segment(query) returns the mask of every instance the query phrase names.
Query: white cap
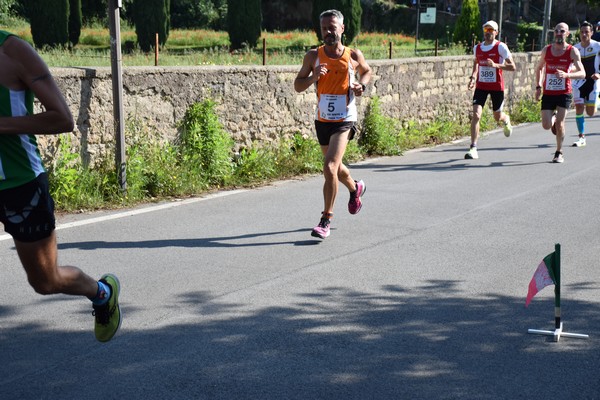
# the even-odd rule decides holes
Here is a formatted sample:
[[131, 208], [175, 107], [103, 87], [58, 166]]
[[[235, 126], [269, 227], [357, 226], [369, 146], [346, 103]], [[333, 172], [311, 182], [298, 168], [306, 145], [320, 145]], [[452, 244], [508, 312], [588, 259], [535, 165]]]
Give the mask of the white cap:
[[487, 27], [485, 26], [489, 26], [493, 28], [494, 28], [495, 31], [498, 31], [498, 25], [495, 21], [491, 20], [487, 22], [483, 25], [483, 28]]

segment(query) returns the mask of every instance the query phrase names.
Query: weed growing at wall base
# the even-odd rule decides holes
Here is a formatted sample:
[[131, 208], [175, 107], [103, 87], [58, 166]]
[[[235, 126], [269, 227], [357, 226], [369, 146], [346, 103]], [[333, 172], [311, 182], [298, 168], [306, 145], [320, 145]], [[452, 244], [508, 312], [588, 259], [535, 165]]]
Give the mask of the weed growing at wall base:
[[[159, 133], [148, 129], [141, 121], [128, 120], [126, 126], [127, 150], [127, 176], [128, 190], [124, 197], [120, 192], [113, 162], [108, 161], [101, 165], [91, 167], [84, 164], [69, 135], [61, 135], [55, 160], [49, 168], [51, 192], [59, 211], [121, 207], [165, 198], [198, 195], [209, 190], [261, 184], [272, 180], [322, 172], [323, 155], [317, 140], [297, 133], [289, 135], [282, 134], [280, 142], [263, 145], [256, 143], [241, 149], [237, 155], [233, 152], [234, 142], [219, 122], [212, 100], [190, 106], [181, 124], [180, 138], [172, 142], [163, 140]], [[351, 163], [370, 156], [400, 155], [404, 150], [447, 142], [469, 134], [469, 126], [450, 116], [441, 116], [429, 123], [396, 120], [382, 114], [378, 97], [372, 97], [358, 139], [350, 141], [343, 162]], [[513, 103], [510, 113], [514, 124], [539, 120], [539, 105], [529, 98]], [[482, 132], [498, 127], [487, 106], [483, 113], [481, 124]]]

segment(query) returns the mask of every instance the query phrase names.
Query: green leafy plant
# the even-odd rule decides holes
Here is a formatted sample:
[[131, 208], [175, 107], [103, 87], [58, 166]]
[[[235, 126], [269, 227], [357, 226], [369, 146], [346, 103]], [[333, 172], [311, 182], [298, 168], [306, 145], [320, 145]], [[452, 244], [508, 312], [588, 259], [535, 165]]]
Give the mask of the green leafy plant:
[[519, 99], [513, 103], [509, 113], [510, 113], [512, 123], [515, 124], [526, 122], [541, 122], [540, 102], [536, 102], [532, 97], [524, 97]]
[[[59, 135], [54, 162], [48, 168], [51, 192], [59, 210], [68, 211], [126, 206], [157, 199], [195, 195], [214, 188], [256, 185], [273, 180], [306, 174], [321, 173], [323, 166], [323, 155], [316, 138], [296, 133], [290, 135], [281, 133], [281, 140], [266, 145], [255, 142], [243, 149], [234, 157], [232, 139], [219, 122], [213, 101], [207, 100], [189, 107], [180, 125], [181, 135], [176, 142], [165, 141], [158, 132], [151, 130], [141, 121], [129, 118], [125, 126], [127, 142], [127, 190], [124, 195], [118, 187], [113, 156], [107, 155], [103, 164], [91, 166], [85, 164], [70, 135]], [[373, 97], [367, 109], [359, 139], [348, 142], [344, 163], [352, 163], [369, 156], [400, 155], [403, 150], [444, 143], [469, 135], [470, 124], [457, 116], [443, 113], [430, 123], [414, 120], [400, 121], [382, 114], [378, 97]], [[515, 124], [540, 120], [539, 104], [530, 98], [524, 98], [509, 104], [507, 111]], [[489, 107], [484, 107], [480, 125], [482, 134], [498, 126]]]
[[186, 112], [181, 126], [180, 141], [180, 163], [185, 164], [187, 168], [193, 169], [211, 185], [223, 185], [227, 183], [233, 172], [233, 166], [232, 161], [234, 141], [221, 124], [215, 111], [216, 103], [211, 100], [206, 100], [200, 103], [193, 104]]
[[380, 101], [378, 96], [373, 96], [367, 108], [362, 131], [359, 140], [359, 145], [366, 154], [373, 155], [397, 155], [401, 154], [402, 150], [399, 145], [398, 126], [398, 121], [382, 114], [380, 107]]

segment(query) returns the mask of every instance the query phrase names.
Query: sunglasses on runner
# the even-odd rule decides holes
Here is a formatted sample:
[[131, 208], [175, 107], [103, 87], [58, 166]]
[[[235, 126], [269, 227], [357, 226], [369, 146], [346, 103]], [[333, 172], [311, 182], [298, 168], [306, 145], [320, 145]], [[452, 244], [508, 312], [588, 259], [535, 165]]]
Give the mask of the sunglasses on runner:
[[487, 33], [491, 33], [495, 31], [495, 29], [491, 27], [487, 27], [482, 30]]
[[564, 29], [555, 29], [555, 31], [553, 32], [558, 33], [563, 33], [568, 32]]

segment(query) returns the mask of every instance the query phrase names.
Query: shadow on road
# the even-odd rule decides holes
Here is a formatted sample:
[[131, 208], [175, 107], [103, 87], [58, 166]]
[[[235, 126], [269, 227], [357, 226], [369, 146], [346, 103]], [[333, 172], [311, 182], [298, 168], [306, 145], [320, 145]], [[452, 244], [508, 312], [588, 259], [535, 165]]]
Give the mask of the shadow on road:
[[[0, 365], [0, 397], [5, 399], [60, 398], [89, 398], [162, 399], [166, 398], [211, 399], [483, 399], [599, 398], [600, 383], [596, 366], [600, 357], [596, 335], [600, 327], [600, 308], [595, 304], [565, 300], [564, 319], [566, 331], [593, 334], [589, 340], [564, 338], [556, 344], [547, 337], [526, 334], [528, 328], [553, 329], [553, 303], [549, 298], [536, 298], [527, 310], [523, 299], [483, 292], [480, 298], [464, 298], [457, 281], [424, 281], [420, 287], [406, 288], [399, 285], [383, 285], [376, 294], [344, 287], [325, 287], [310, 293], [297, 292], [287, 307], [269, 307], [249, 312], [244, 304], [232, 304], [214, 299], [207, 292], [182, 292], [175, 301], [173, 312], [181, 316], [167, 326], [128, 331], [126, 318], [123, 331], [112, 342], [102, 345], [94, 342], [90, 332], [50, 332], [31, 324], [1, 330], [3, 361]], [[110, 395], [87, 390], [101, 382], [110, 382]], [[586, 282], [569, 287], [570, 293], [586, 289]], [[128, 310], [124, 303], [125, 315], [134, 315], [153, 310]], [[4, 306], [0, 310], [0, 317], [19, 310]]]
[[299, 229], [271, 232], [250, 233], [236, 236], [207, 238], [173, 239], [164, 239], [137, 241], [114, 241], [116, 242], [103, 241], [67, 242], [58, 244], [58, 250], [72, 249], [91, 250], [102, 249], [155, 248], [175, 247], [194, 248], [225, 248], [266, 246], [285, 245], [306, 246], [320, 244], [321, 240], [283, 241], [270, 240], [251, 241], [254, 239], [300, 232], [310, 232], [310, 229], [304, 228]]

